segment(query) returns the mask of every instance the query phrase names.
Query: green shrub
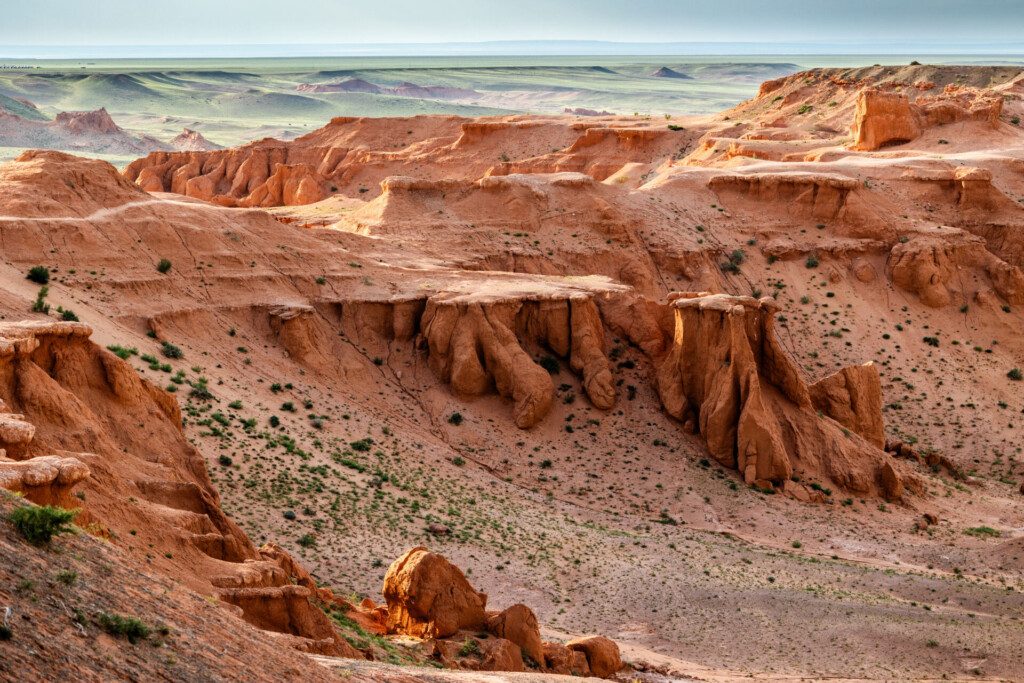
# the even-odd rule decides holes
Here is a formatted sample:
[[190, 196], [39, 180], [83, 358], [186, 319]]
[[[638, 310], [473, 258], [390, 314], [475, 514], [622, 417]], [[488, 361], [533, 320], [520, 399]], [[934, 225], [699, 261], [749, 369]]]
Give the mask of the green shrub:
[[189, 396], [198, 400], [210, 400], [214, 397], [208, 386], [208, 381], [205, 377], [201, 377], [189, 383], [191, 387]]
[[310, 548], [316, 546], [316, 538], [311, 534], [307, 533], [298, 539], [297, 542], [299, 545], [305, 548]]
[[966, 529], [963, 533], [978, 537], [1001, 537], [1001, 532], [993, 528], [986, 526], [979, 526]]
[[37, 284], [43, 285], [48, 284], [50, 277], [50, 269], [44, 266], [39, 265], [31, 267], [25, 278]]
[[177, 346], [165, 340], [162, 343], [161, 351], [165, 357], [173, 359], [181, 359], [184, 355], [182, 350]]
[[32, 309], [33, 312], [42, 313], [49, 313], [50, 307], [45, 300], [48, 294], [48, 286], [44, 285], [40, 289], [37, 294], [37, 297], [33, 304]]
[[806, 259], [805, 264], [808, 269], [813, 269], [818, 267], [819, 261], [817, 257], [812, 255]]
[[119, 345], [108, 345], [107, 349], [125, 361], [130, 357], [138, 354], [137, 348], [131, 347], [132, 348], [123, 347]]
[[54, 536], [71, 531], [71, 523], [78, 512], [51, 506], [39, 506], [31, 505], [18, 508], [9, 514], [8, 518], [23, 537], [34, 545], [40, 546], [48, 544]]
[[61, 320], [65, 321], [69, 321], [78, 322], [79, 320], [78, 316], [74, 312], [69, 309], [64, 309], [61, 307], [59, 305], [57, 310], [60, 314]]
[[150, 628], [140, 620], [134, 617], [127, 617], [115, 613], [99, 612], [96, 616], [97, 623], [107, 633], [116, 637], [123, 637], [133, 644], [140, 640], [148, 638], [150, 634]]
[[367, 437], [356, 441], [350, 442], [350, 446], [354, 451], [361, 452], [368, 452], [371, 448], [374, 442], [372, 438]]
[[1020, 368], [1014, 368], [1007, 372], [1007, 376], [1008, 378], [1014, 381], [1020, 381], [1024, 378], [1024, 374]]
[[448, 420], [449, 423], [455, 426], [461, 425], [463, 421], [463, 417], [460, 412], [456, 412], [451, 414]]
[[157, 269], [161, 274], [165, 274], [169, 272], [172, 267], [172, 263], [168, 259], [164, 258], [159, 261], [157, 265]]
[[468, 637], [464, 642], [458, 651], [458, 656], [463, 657], [476, 656], [480, 654], [479, 641]]

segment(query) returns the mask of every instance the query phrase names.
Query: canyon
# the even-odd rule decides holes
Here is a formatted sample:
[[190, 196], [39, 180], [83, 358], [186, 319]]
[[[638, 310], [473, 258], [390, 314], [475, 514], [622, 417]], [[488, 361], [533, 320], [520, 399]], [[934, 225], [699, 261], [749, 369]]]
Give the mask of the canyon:
[[[540, 681], [576, 674], [628, 680], [732, 680], [744, 678], [1019, 678], [1024, 579], [1022, 429], [1024, 346], [1024, 74], [1017, 68], [914, 65], [809, 70], [765, 82], [755, 97], [719, 114], [696, 116], [565, 115], [340, 117], [295, 140], [265, 139], [221, 150], [193, 130], [123, 168], [57, 151], [27, 151], [0, 168], [0, 484], [18, 496], [3, 499], [5, 514], [32, 503], [74, 509], [78, 533], [35, 548], [4, 528], [4, 561], [32, 573], [33, 589], [0, 583], [0, 606], [14, 609], [0, 673], [101, 681], [110, 669], [82, 645], [96, 641], [121, 670], [134, 660], [151, 676], [167, 651], [170, 678], [236, 680], [243, 666], [251, 679], [474, 680], [517, 672]], [[158, 649], [115, 640], [98, 614], [151, 614]], [[47, 566], [78, 566], [75, 587], [47, 577]]]

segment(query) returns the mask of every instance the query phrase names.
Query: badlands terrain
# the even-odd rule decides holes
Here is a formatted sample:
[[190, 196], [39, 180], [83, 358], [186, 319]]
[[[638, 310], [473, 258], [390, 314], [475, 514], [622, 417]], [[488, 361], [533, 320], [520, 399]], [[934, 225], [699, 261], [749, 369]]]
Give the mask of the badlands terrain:
[[543, 680], [574, 672], [644, 680], [934, 679], [1018, 680], [1024, 677], [1024, 335], [1024, 74], [1017, 67], [912, 66], [809, 70], [764, 82], [751, 100], [715, 114], [340, 117], [295, 140], [267, 139], [228, 149], [157, 150], [124, 167], [54, 151], [27, 151], [0, 169], [0, 483], [22, 495], [2, 499], [5, 516], [31, 502], [75, 509], [78, 531], [37, 547], [0, 524], [1, 677], [15, 679], [336, 680]]

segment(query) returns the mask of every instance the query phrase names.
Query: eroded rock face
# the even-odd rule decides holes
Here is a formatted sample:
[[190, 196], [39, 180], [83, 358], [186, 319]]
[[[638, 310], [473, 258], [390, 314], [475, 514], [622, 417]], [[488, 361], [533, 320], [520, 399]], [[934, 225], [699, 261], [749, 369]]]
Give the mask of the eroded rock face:
[[68, 508], [76, 507], [70, 489], [90, 475], [88, 467], [77, 458], [54, 456], [38, 456], [27, 461], [13, 461], [0, 456], [0, 488], [20, 493], [28, 500], [38, 505], [50, 505]]
[[480, 629], [484, 626], [487, 595], [474, 590], [460, 569], [440, 555], [420, 546], [410, 550], [392, 564], [385, 577], [383, 591], [388, 607], [388, 630], [393, 633], [401, 633], [423, 638], [443, 638], [453, 635], [462, 629]]
[[480, 638], [477, 634], [461, 633], [455, 639], [434, 641], [434, 654], [447, 668], [485, 671], [524, 672], [525, 668], [520, 649], [511, 641], [497, 637]]
[[657, 377], [658, 393], [667, 412], [701, 435], [713, 456], [724, 466], [738, 470], [748, 484], [780, 486], [796, 474], [804, 480], [828, 479], [842, 488], [865, 493], [878, 490], [878, 470], [887, 457], [877, 444], [882, 421], [877, 376], [872, 382], [870, 369], [859, 370], [824, 380], [816, 393], [829, 414], [818, 415], [811, 391], [775, 337], [773, 322], [777, 308], [773, 300], [725, 295], [683, 294], [672, 303], [675, 313], [675, 332], [672, 347], [661, 361]]
[[239, 616], [255, 626], [284, 636], [286, 644], [306, 651], [354, 657], [361, 656], [336, 634], [327, 616], [309, 601], [317, 589], [308, 573], [280, 548], [271, 548], [262, 557], [242, 531], [221, 511], [218, 494], [210, 483], [202, 456], [189, 445], [182, 432], [181, 413], [175, 398], [141, 378], [128, 363], [90, 342], [91, 327], [77, 322], [29, 321], [18, 323], [0, 323], [0, 486], [19, 492], [34, 503], [76, 508], [83, 504], [71, 492], [76, 484], [85, 490], [85, 507], [78, 519], [96, 524], [99, 531], [140, 538], [171, 561], [160, 567], [163, 572], [208, 594], [212, 583], [223, 602], [239, 607]]
[[866, 151], [875, 150], [887, 145], [903, 143], [916, 139], [921, 133], [921, 127], [918, 117], [911, 107], [908, 97], [903, 94], [872, 89], [864, 89], [859, 93], [852, 129], [854, 140], [853, 149]]
[[882, 417], [882, 395], [881, 384], [877, 368], [872, 362], [864, 365], [847, 367], [810, 385], [810, 394], [815, 407], [847, 428], [861, 436], [870, 443], [880, 449], [884, 448], [885, 442], [884, 425]]
[[852, 150], [871, 151], [889, 145], [906, 143], [919, 137], [926, 128], [965, 121], [979, 121], [996, 128], [1002, 108], [1003, 99], [993, 93], [979, 93], [972, 90], [947, 87], [942, 93], [932, 96], [918, 97], [912, 103], [907, 94], [872, 88], [864, 88], [858, 95], [852, 128], [854, 140]]
[[887, 268], [893, 283], [900, 288], [917, 294], [923, 303], [932, 307], [948, 306], [955, 298], [967, 301], [968, 293], [960, 289], [953, 275], [961, 268], [976, 268], [987, 275], [995, 292], [1010, 304], [1024, 303], [1024, 274], [1019, 267], [1010, 265], [986, 249], [983, 239], [958, 229], [942, 227], [925, 234], [917, 235], [892, 247], [888, 261]]
[[598, 309], [589, 297], [579, 296], [567, 298], [476, 300], [456, 295], [438, 295], [428, 299], [421, 325], [423, 338], [428, 351], [430, 368], [457, 393], [466, 396], [480, 395], [492, 387], [500, 394], [512, 400], [514, 422], [521, 428], [533, 427], [549, 412], [554, 398], [554, 384], [548, 371], [539, 366], [524, 349], [525, 342], [541, 343], [559, 356], [568, 358], [572, 369], [580, 374], [587, 394], [597, 408], [612, 408], [616, 394], [608, 361], [604, 353], [605, 335]]
[[570, 649], [565, 644], [545, 642], [543, 646], [544, 660], [545, 666], [550, 672], [562, 675], [589, 676], [591, 672], [588, 663], [586, 653], [580, 649]]

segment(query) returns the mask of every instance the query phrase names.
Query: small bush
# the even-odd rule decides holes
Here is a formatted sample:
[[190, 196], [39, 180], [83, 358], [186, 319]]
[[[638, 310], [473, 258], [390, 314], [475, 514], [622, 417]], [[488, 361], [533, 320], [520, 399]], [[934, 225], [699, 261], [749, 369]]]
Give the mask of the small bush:
[[69, 309], [63, 309], [62, 307], [58, 307], [57, 311], [60, 313], [61, 320], [66, 321], [78, 322], [79, 320], [78, 316], [74, 312]]
[[233, 464], [233, 460], [230, 456], [222, 454], [218, 457], [218, 461], [221, 466], [228, 467]]
[[140, 640], [148, 638], [150, 634], [150, 628], [140, 620], [134, 617], [127, 617], [115, 613], [99, 612], [96, 616], [97, 623], [107, 633], [116, 637], [123, 637], [133, 644]]
[[37, 284], [44, 285], [48, 284], [50, 277], [50, 269], [44, 266], [39, 265], [31, 267], [25, 278]]
[[164, 258], [158, 262], [157, 267], [158, 272], [162, 274], [166, 274], [170, 271], [172, 267], [172, 263], [168, 259]]
[[125, 361], [132, 356], [138, 354], [137, 348], [131, 347], [132, 348], [123, 347], [119, 345], [108, 345], [107, 349]]
[[38, 546], [48, 545], [54, 536], [71, 532], [71, 523], [78, 512], [51, 506], [36, 506], [32, 505], [18, 508], [7, 516], [17, 530], [28, 542]]
[[208, 381], [205, 377], [201, 377], [189, 383], [191, 387], [189, 396], [198, 400], [209, 400], [213, 399], [213, 395], [208, 386]]
[[374, 442], [372, 438], [368, 437], [357, 441], [350, 442], [350, 446], [354, 451], [361, 452], [369, 452]]
[[806, 259], [805, 264], [806, 268], [811, 269], [817, 268], [819, 265], [819, 261], [817, 257], [812, 255]]
[[307, 533], [298, 539], [297, 542], [299, 545], [305, 548], [310, 548], [316, 546], [316, 538], [311, 534]]
[[181, 359], [184, 355], [183, 351], [177, 346], [167, 341], [162, 341], [161, 351], [165, 357], [173, 359]]
[[456, 412], [451, 414], [448, 420], [449, 423], [455, 426], [461, 425], [463, 421], [463, 417], [460, 412]]
[[1001, 532], [993, 528], [986, 526], [967, 528], [963, 533], [978, 537], [1001, 537]]
[[1007, 376], [1011, 381], [1020, 381], [1024, 378], [1024, 374], [1020, 368], [1014, 368], [1007, 372]]
[[480, 654], [479, 642], [469, 637], [462, 645], [458, 651], [458, 656], [462, 657], [477, 656]]
[[48, 294], [48, 286], [44, 285], [38, 290], [37, 297], [33, 304], [32, 309], [33, 312], [42, 313], [49, 313], [50, 307], [45, 300]]
[[923, 338], [923, 342], [926, 344], [934, 347], [938, 347], [940, 342], [938, 338], [933, 336], [927, 336]]

